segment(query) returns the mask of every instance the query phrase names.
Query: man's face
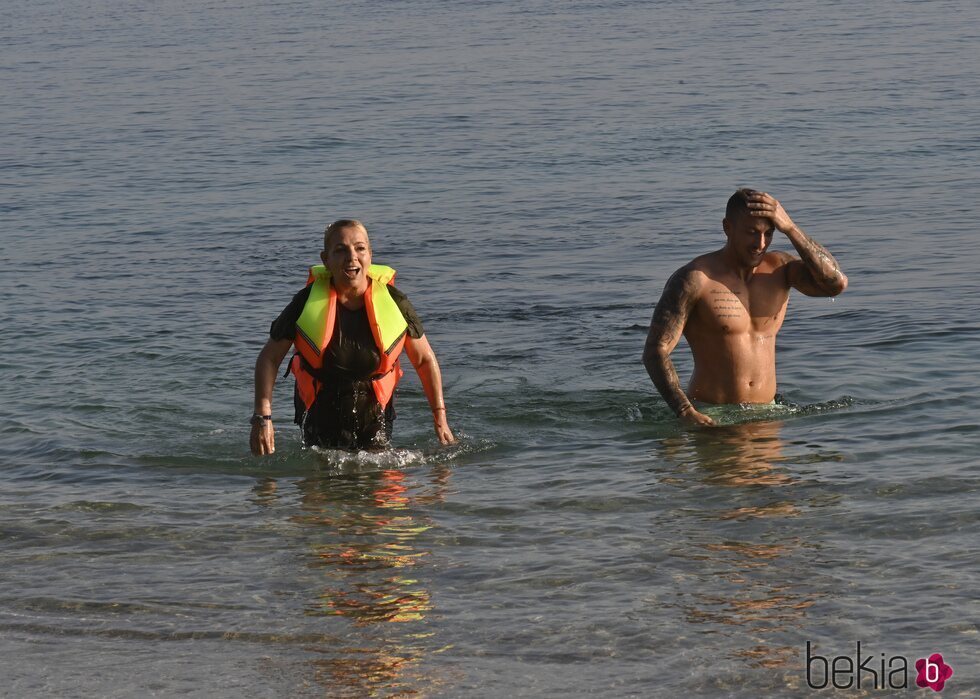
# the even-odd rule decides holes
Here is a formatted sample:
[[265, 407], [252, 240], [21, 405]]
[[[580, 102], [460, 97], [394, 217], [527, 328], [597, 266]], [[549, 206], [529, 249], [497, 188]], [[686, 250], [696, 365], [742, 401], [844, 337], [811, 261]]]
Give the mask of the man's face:
[[739, 263], [748, 267], [756, 267], [761, 263], [764, 255], [773, 240], [774, 226], [770, 219], [751, 215], [747, 213], [737, 214], [733, 219], [723, 219], [723, 227], [727, 236], [730, 249], [734, 252]]
[[321, 253], [321, 259], [331, 273], [334, 283], [339, 287], [359, 287], [365, 284], [367, 279], [366, 275], [372, 259], [370, 245], [366, 231], [361, 226], [348, 226], [333, 234], [330, 238], [328, 248]]

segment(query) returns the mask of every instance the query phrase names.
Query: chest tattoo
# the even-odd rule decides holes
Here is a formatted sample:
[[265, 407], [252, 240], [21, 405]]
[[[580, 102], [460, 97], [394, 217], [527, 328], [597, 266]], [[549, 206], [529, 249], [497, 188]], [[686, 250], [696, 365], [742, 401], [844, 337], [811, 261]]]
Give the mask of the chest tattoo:
[[713, 289], [710, 292], [709, 302], [716, 317], [721, 318], [740, 318], [744, 317], [745, 309], [738, 292], [726, 291]]

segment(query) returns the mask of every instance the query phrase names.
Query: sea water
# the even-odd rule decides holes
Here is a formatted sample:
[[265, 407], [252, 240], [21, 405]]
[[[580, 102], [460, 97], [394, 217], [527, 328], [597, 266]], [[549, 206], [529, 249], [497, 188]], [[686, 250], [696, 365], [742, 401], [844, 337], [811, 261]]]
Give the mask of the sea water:
[[[937, 651], [954, 670], [943, 696], [980, 694], [978, 662], [978, 265], [978, 5], [966, 2], [823, 3], [701, 2], [235, 2], [75, 3], [40, 0], [0, 8], [0, 236], [0, 382], [0, 563], [0, 673], [9, 696], [746, 696], [857, 695], [857, 689], [823, 690], [806, 650], [831, 660], [855, 653], [914, 661]], [[437, 445], [421, 388], [411, 369], [399, 389], [393, 452], [367, 455], [303, 449], [291, 419], [290, 380], [275, 387], [276, 454], [260, 460], [247, 453], [253, 365], [271, 321], [303, 283], [327, 222], [352, 215], [370, 228], [376, 261], [394, 266], [440, 360], [456, 447]], [[839, 260], [851, 287], [836, 300], [792, 296], [777, 351], [781, 407], [762, 414], [729, 411], [718, 429], [685, 429], [658, 396], [639, 361], [650, 317], [668, 275], [693, 257], [721, 247], [724, 202], [739, 185], [764, 189]], [[674, 356], [683, 381], [691, 371], [683, 343]]]

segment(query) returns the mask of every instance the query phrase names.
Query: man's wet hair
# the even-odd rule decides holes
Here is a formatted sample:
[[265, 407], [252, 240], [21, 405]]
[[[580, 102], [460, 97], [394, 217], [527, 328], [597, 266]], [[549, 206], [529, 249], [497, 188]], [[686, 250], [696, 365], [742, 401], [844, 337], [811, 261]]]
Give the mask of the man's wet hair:
[[331, 236], [349, 227], [359, 227], [367, 233], [367, 228], [363, 223], [355, 219], [339, 219], [330, 224], [325, 230], [324, 235], [324, 251], [329, 248]]
[[748, 202], [748, 197], [757, 191], [749, 188], [740, 188], [730, 197], [727, 203], [725, 217], [727, 219], [732, 220], [738, 216], [749, 213]]

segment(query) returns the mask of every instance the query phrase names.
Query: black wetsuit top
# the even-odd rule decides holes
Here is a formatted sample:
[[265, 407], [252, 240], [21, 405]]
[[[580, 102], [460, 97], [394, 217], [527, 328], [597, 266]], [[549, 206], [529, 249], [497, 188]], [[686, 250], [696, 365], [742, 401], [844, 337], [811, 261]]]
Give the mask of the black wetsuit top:
[[[295, 422], [302, 426], [304, 443], [317, 446], [352, 449], [385, 447], [390, 442], [392, 423], [395, 418], [394, 399], [383, 411], [376, 398], [370, 380], [380, 363], [380, 355], [369, 326], [366, 308], [351, 311], [338, 303], [336, 320], [331, 340], [324, 355], [323, 365], [317, 376], [324, 384], [308, 412], [294, 389]], [[294, 339], [296, 332], [296, 324], [308, 299], [311, 287], [307, 286], [296, 294], [270, 327], [270, 336], [273, 340]], [[390, 285], [388, 289], [407, 323], [409, 337], [417, 339], [424, 334], [423, 326], [415, 310], [405, 295]]]

